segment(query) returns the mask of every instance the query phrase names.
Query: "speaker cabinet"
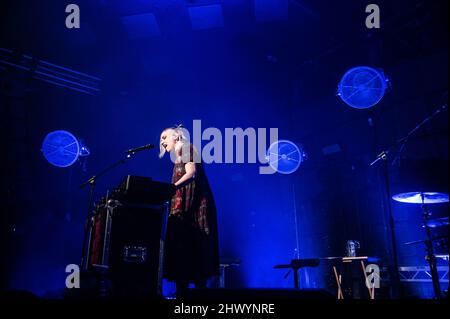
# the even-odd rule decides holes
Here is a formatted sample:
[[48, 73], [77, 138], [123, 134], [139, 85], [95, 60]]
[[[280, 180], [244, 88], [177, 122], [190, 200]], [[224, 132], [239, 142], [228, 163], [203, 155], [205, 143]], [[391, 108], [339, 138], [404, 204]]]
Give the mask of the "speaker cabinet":
[[118, 206], [112, 213], [111, 233], [109, 257], [110, 277], [112, 285], [112, 291], [114, 296], [134, 297], [133, 296], [141, 297], [157, 295], [159, 289], [161, 265], [160, 256], [162, 253], [161, 240], [162, 218], [164, 212], [162, 207], [146, 207]]
[[96, 219], [90, 253], [90, 267], [94, 272], [101, 268], [108, 268], [104, 279], [108, 281], [108, 294], [114, 297], [135, 298], [157, 296], [161, 293], [162, 262], [163, 250], [163, 219], [166, 213], [166, 205], [133, 205], [116, 202], [116, 205], [106, 207], [99, 210], [99, 214]]

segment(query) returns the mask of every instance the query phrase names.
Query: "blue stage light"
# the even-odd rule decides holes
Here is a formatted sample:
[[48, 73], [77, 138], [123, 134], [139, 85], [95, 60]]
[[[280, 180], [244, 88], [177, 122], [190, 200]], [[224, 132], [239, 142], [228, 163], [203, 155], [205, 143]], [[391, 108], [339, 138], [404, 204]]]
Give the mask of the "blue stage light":
[[267, 157], [270, 165], [273, 169], [279, 173], [284, 174], [290, 174], [294, 172], [298, 169], [304, 158], [304, 155], [297, 145], [290, 141], [286, 140], [280, 140], [273, 143], [269, 148], [267, 153]]
[[89, 149], [85, 146], [80, 143], [74, 135], [69, 132], [62, 130], [57, 130], [59, 131], [54, 131], [48, 134], [45, 138], [42, 145], [41, 151], [48, 162], [53, 165], [59, 167], [68, 167], [74, 164], [80, 156], [86, 156], [90, 154]]
[[387, 80], [383, 72], [366, 66], [361, 66], [350, 69], [342, 78], [338, 86], [338, 94], [345, 103], [354, 108], [361, 109], [369, 108], [377, 104], [383, 97], [387, 88]]

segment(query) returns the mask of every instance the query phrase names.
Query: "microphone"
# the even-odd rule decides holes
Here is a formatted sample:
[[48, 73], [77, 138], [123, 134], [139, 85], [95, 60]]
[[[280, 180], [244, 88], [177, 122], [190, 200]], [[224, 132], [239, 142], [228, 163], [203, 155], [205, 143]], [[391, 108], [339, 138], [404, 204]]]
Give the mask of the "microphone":
[[385, 160], [387, 156], [387, 155], [389, 152], [389, 150], [385, 151], [383, 151], [379, 154], [377, 156], [375, 160], [371, 163], [370, 162], [370, 166], [372, 166], [377, 163], [377, 162], [381, 160]]
[[130, 149], [124, 152], [127, 154], [131, 154], [145, 150], [149, 150], [154, 148], [155, 147], [154, 144], [148, 144], [146, 145]]

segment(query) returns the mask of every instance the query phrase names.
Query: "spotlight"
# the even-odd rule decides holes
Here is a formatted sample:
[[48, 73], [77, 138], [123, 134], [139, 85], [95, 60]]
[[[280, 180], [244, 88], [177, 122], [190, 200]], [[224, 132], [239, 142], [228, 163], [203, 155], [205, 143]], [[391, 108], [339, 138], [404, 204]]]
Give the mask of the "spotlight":
[[353, 108], [362, 109], [370, 108], [380, 102], [383, 97], [388, 86], [388, 81], [382, 71], [366, 66], [360, 66], [351, 69], [343, 76], [338, 86], [338, 91], [337, 95], [347, 104]]
[[290, 141], [286, 140], [280, 140], [273, 143], [269, 148], [267, 152], [267, 157], [269, 164], [273, 169], [279, 173], [284, 174], [290, 174], [295, 172], [306, 157], [305, 153], [303, 151], [302, 147], [299, 148], [296, 144]]
[[74, 164], [79, 157], [84, 157], [90, 155], [90, 150], [70, 132], [62, 130], [58, 130], [49, 133], [44, 139], [41, 150], [46, 160], [51, 164], [58, 167], [68, 167]]

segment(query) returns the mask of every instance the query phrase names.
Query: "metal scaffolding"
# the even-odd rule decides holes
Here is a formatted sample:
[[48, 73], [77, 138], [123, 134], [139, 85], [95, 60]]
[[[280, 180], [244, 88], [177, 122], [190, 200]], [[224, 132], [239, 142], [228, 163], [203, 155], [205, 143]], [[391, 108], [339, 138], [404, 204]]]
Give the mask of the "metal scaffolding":
[[103, 79], [65, 67], [64, 67], [24, 54], [19, 53], [5, 48], [0, 48], [0, 72], [6, 71], [8, 68], [11, 69], [20, 70], [28, 73], [30, 77], [50, 84], [66, 88], [83, 93], [91, 95], [99, 94], [100, 90], [100, 84]]

